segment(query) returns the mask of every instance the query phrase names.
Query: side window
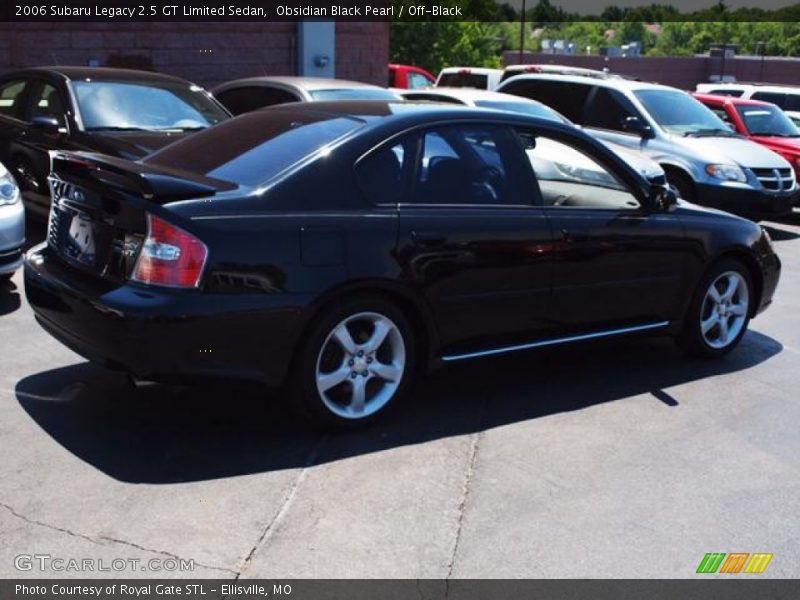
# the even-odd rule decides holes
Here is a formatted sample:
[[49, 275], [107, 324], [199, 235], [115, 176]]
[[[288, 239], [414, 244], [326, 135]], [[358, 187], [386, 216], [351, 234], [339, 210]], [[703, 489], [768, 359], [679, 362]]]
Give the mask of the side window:
[[536, 176], [542, 197], [544, 206], [556, 207], [565, 209], [580, 208], [589, 208], [619, 210], [634, 210], [640, 207], [640, 203], [623, 182], [607, 168], [590, 155], [567, 143], [550, 137], [521, 134], [525, 143], [527, 155]]
[[729, 89], [721, 89], [711, 90], [706, 93], [735, 97], [740, 97], [744, 94], [744, 90]]
[[507, 85], [502, 91], [508, 93], [536, 100], [556, 110], [575, 123], [582, 124], [583, 110], [587, 96], [592, 88], [587, 85], [567, 82], [540, 80], [524, 80]]
[[785, 106], [781, 107], [785, 110], [792, 111], [800, 111], [800, 95], [792, 93], [786, 94]]
[[632, 116], [638, 116], [628, 101], [622, 95], [605, 88], [597, 87], [590, 97], [583, 124], [586, 126], [615, 131], [623, 131], [623, 123], [626, 118]]
[[407, 76], [409, 89], [423, 89], [431, 87], [432, 83], [424, 76], [418, 73], [409, 72]]
[[235, 116], [268, 106], [297, 101], [297, 97], [289, 92], [282, 90], [273, 88], [258, 86], [243, 87], [223, 91], [216, 95], [217, 100], [221, 103]]
[[56, 119], [61, 127], [66, 126], [66, 116], [67, 108], [58, 89], [48, 83], [42, 83], [34, 94], [31, 100], [29, 115], [30, 120], [36, 117], [46, 117]]
[[725, 109], [719, 107], [706, 105], [716, 116], [726, 123], [730, 123], [731, 121], [730, 117]]
[[430, 130], [423, 135], [422, 142], [421, 162], [418, 166], [413, 198], [413, 203], [424, 204], [526, 205], [532, 204], [530, 176], [519, 141], [511, 130], [500, 126], [464, 126], [442, 127]]
[[23, 110], [22, 103], [23, 95], [27, 82], [23, 80], [18, 80], [0, 84], [0, 115], [22, 120], [23, 116]]
[[783, 109], [785, 102], [786, 98], [785, 94], [770, 92], [760, 92], [753, 93], [752, 99], [759, 100], [772, 103], [777, 105]]
[[402, 200], [409, 158], [413, 153], [412, 149], [413, 145], [410, 139], [392, 146], [387, 146], [371, 153], [359, 161], [356, 166], [356, 176], [358, 184], [365, 196], [374, 204], [397, 204]]

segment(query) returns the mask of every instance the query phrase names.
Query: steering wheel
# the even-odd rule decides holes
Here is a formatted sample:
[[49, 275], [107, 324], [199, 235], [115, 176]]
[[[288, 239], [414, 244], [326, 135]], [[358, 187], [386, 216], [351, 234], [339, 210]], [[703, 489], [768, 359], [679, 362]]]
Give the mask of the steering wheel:
[[472, 185], [488, 195], [493, 202], [497, 202], [499, 198], [498, 189], [502, 186], [503, 176], [501, 170], [496, 167], [489, 165], [484, 165], [480, 170], [474, 179]]

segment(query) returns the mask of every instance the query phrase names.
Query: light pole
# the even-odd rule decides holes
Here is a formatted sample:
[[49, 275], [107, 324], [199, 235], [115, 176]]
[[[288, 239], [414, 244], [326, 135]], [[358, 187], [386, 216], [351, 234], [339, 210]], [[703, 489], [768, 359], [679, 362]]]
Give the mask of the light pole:
[[526, 4], [525, 0], [522, 0], [522, 5], [520, 21], [520, 30], [519, 53], [519, 63], [522, 64], [523, 62], [524, 42], [525, 32], [525, 16]]
[[756, 42], [756, 53], [760, 55], [760, 72], [759, 81], [763, 82], [764, 72], [765, 47], [767, 45], [762, 41]]

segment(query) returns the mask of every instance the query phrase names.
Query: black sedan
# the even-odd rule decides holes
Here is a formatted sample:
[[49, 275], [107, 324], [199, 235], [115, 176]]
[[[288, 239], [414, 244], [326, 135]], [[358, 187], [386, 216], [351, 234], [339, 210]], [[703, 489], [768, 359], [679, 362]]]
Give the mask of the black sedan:
[[641, 333], [672, 335], [691, 353], [717, 357], [736, 347], [752, 318], [771, 303], [781, 267], [766, 231], [746, 219], [680, 202], [663, 186], [652, 186], [600, 143], [568, 125], [511, 113], [412, 103], [360, 102], [295, 104], [253, 112], [176, 143], [137, 163], [85, 153], [55, 153], [51, 181], [55, 206], [47, 242], [28, 253], [25, 270], [27, 296], [42, 327], [86, 358], [150, 381], [184, 381], [217, 376], [255, 379], [268, 384], [288, 383], [286, 396], [300, 413], [327, 426], [351, 426], [372, 421], [401, 400], [415, 374], [432, 365], [590, 339]]
[[79, 67], [41, 67], [11, 72], [0, 77], [0, 159], [14, 174], [20, 186], [27, 208], [46, 216], [51, 205], [47, 181], [50, 165], [48, 150], [86, 150], [136, 160], [193, 131], [199, 130], [228, 119], [230, 115], [203, 89], [182, 79], [150, 72], [121, 69]]

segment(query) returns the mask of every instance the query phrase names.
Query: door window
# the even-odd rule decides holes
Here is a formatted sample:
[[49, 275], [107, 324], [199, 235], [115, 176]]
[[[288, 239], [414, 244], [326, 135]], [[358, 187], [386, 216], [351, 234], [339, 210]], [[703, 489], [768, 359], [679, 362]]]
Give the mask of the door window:
[[440, 127], [429, 131], [423, 135], [421, 161], [418, 167], [413, 202], [423, 204], [523, 205], [532, 203], [529, 173], [524, 162], [520, 144], [512, 131], [503, 127], [489, 126], [465, 126]]
[[22, 106], [23, 93], [25, 89], [27, 82], [23, 80], [17, 80], [0, 84], [0, 113], [1, 115], [21, 120], [23, 111]]
[[523, 134], [526, 139], [527, 155], [535, 174], [545, 206], [568, 209], [577, 208], [591, 208], [617, 210], [637, 210], [641, 205], [636, 197], [616, 175], [590, 155], [564, 142], [545, 136], [530, 136]]
[[620, 94], [606, 88], [598, 87], [590, 97], [583, 124], [586, 126], [615, 131], [624, 131], [623, 124], [626, 118], [632, 116], [639, 116], [629, 101]]
[[412, 152], [410, 140], [390, 146], [384, 147], [368, 155], [359, 161], [356, 166], [356, 175], [358, 184], [365, 196], [374, 204], [398, 204], [402, 199], [406, 180], [407, 163]]
[[432, 86], [432, 82], [426, 77], [418, 73], [410, 72], [407, 75], [407, 87], [410, 89], [421, 89], [428, 88]]
[[60, 127], [64, 127], [66, 123], [66, 116], [67, 108], [59, 91], [52, 85], [45, 83], [40, 86], [38, 90], [34, 95], [31, 102], [30, 119], [37, 117], [44, 117], [56, 119]]
[[772, 103], [784, 108], [786, 97], [786, 95], [784, 94], [772, 92], [757, 92], [752, 95], [752, 99], [757, 100], [768, 102]]
[[524, 80], [517, 82], [511, 82], [503, 88], [503, 92], [536, 100], [554, 109], [575, 123], [582, 124], [584, 108], [588, 94], [592, 90], [592, 86], [583, 84], [557, 81], [537, 80]]

